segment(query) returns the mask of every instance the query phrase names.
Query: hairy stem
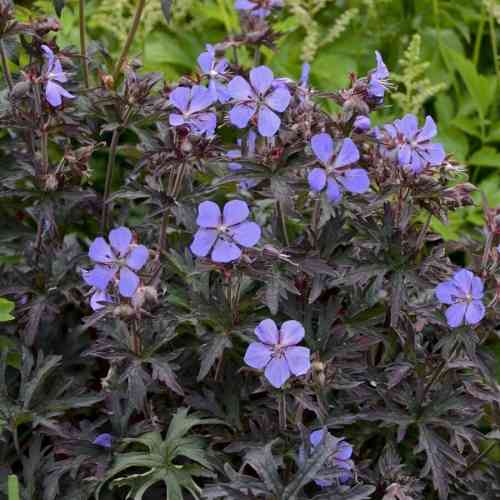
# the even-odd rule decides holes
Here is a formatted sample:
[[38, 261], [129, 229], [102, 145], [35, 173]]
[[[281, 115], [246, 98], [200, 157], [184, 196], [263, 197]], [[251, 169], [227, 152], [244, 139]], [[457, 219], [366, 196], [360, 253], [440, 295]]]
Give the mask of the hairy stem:
[[286, 224], [286, 220], [284, 211], [282, 203], [278, 201], [277, 204], [277, 209], [278, 215], [280, 219], [282, 228], [283, 236], [286, 246], [290, 246], [290, 243]]
[[279, 426], [282, 431], [285, 431], [287, 426], [287, 413], [286, 398], [286, 394], [285, 390], [281, 390], [278, 398], [279, 420]]
[[167, 242], [167, 233], [169, 217], [169, 208], [166, 208], [163, 214], [161, 222], [159, 239], [159, 243], [160, 255], [164, 253], [168, 249]]
[[101, 232], [104, 233], [106, 229], [107, 225], [108, 211], [108, 200], [111, 190], [111, 186], [114, 167], [116, 159], [117, 148], [119, 140], [120, 134], [119, 128], [116, 128], [113, 132], [107, 166], [106, 171], [105, 187], [104, 190], [102, 211], [101, 218]]
[[79, 0], [79, 18], [80, 40], [80, 54], [83, 67], [84, 81], [86, 89], [90, 88], [89, 87], [89, 73], [87, 56], [86, 45], [86, 38], [85, 15], [85, 0]]
[[119, 76], [123, 65], [128, 55], [129, 51], [134, 39], [139, 26], [143, 11], [145, 6], [146, 0], [138, 0], [138, 2], [131, 29], [130, 30], [117, 63], [114, 69], [113, 76], [114, 84], [116, 85]]
[[494, 62], [495, 71], [498, 79], [500, 79], [500, 70], [498, 53], [496, 32], [495, 25], [495, 21], [490, 10], [488, 17], [490, 34], [490, 39], [492, 51]]
[[40, 123], [40, 132], [41, 136], [40, 140], [41, 160], [41, 174], [46, 175], [49, 169], [48, 148], [48, 133], [47, 128], [43, 122], [42, 109], [41, 95], [40, 91], [40, 87], [38, 83], [34, 84], [34, 89], [35, 105], [36, 109], [37, 117]]
[[9, 88], [9, 90], [13, 90], [13, 82], [9, 67], [4, 45], [3, 40], [0, 39], [0, 55], [2, 66], [3, 74]]
[[429, 382], [425, 387], [422, 394], [421, 401], [422, 405], [424, 402], [426, 397], [433, 386], [444, 373], [448, 364], [452, 359], [456, 353], [459, 347], [459, 342], [455, 340], [455, 343], [449, 355], [446, 359], [443, 359]]

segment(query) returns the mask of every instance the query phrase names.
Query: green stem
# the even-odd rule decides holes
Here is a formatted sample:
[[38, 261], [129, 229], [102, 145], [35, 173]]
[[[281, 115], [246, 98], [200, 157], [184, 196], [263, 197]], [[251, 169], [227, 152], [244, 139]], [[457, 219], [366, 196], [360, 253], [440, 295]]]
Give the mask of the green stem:
[[130, 30], [117, 63], [114, 70], [113, 75], [114, 85], [116, 85], [123, 65], [128, 55], [129, 51], [134, 39], [139, 26], [143, 11], [145, 6], [146, 0], [138, 0], [138, 2], [131, 29]]
[[6, 81], [10, 91], [13, 89], [13, 82], [9, 67], [4, 45], [3, 40], [0, 39], [0, 54], [2, 66], [4, 77]]
[[482, 40], [484, 33], [484, 28], [486, 20], [485, 11], [485, 6], [483, 2], [481, 11], [481, 15], [477, 31], [474, 48], [473, 55], [473, 64], [477, 67], [479, 61], [480, 51]]
[[285, 215], [282, 204], [278, 201], [277, 204], [277, 209], [281, 223], [283, 235], [285, 242], [286, 246], [290, 246], [290, 243], [287, 229]]
[[489, 11], [488, 19], [489, 21], [490, 39], [492, 50], [494, 61], [494, 65], [496, 74], [498, 79], [500, 79], [500, 70], [498, 52], [497, 44], [497, 40], [495, 26], [495, 22], [491, 13]]
[[108, 199], [111, 191], [111, 187], [114, 165], [115, 165], [117, 150], [120, 134], [119, 128], [116, 128], [113, 132], [108, 159], [107, 167], [106, 172], [105, 187], [104, 191], [102, 212], [101, 219], [101, 232], [104, 233], [106, 229], [107, 225], [108, 211]]
[[497, 443], [494, 441], [482, 452], [469, 464], [466, 467], [462, 473], [464, 476], [466, 472], [467, 472], [476, 464], [489, 454], [490, 451], [495, 447]]
[[80, 54], [83, 67], [84, 81], [86, 89], [90, 88], [89, 87], [89, 73], [87, 56], [86, 45], [86, 40], [85, 17], [85, 0], [79, 0], [79, 18], [80, 40]]
[[167, 249], [167, 234], [169, 215], [169, 208], [166, 208], [163, 214], [161, 222], [159, 239], [159, 243], [160, 257]]

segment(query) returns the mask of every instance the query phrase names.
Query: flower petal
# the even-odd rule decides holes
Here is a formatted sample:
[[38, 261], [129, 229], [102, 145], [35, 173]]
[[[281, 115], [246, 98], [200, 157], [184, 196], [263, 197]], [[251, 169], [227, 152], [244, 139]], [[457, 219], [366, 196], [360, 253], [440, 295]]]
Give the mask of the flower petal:
[[231, 200], [225, 204], [223, 211], [223, 224], [226, 226], [232, 226], [240, 223], [244, 221], [248, 218], [250, 212], [247, 203], [243, 201], [239, 200]]
[[466, 298], [467, 294], [471, 293], [472, 285], [472, 281], [475, 275], [470, 271], [466, 269], [462, 269], [454, 273], [453, 278], [453, 282], [455, 283], [459, 295], [458, 296], [462, 298]]
[[435, 294], [437, 298], [440, 303], [450, 305], [457, 301], [453, 298], [457, 296], [457, 289], [452, 281], [448, 281], [440, 284], [435, 288]]
[[271, 345], [275, 345], [279, 343], [279, 332], [276, 323], [271, 319], [265, 319], [259, 323], [255, 329], [255, 333], [259, 340], [265, 344]]
[[109, 294], [105, 291], [97, 290], [91, 297], [90, 301], [90, 305], [93, 310], [96, 311], [100, 310], [106, 307], [106, 303], [112, 303], [112, 300]]
[[418, 130], [418, 120], [416, 116], [412, 114], [407, 114], [401, 119], [397, 120], [394, 122], [397, 129], [405, 138], [410, 139], [414, 138]]
[[121, 295], [128, 298], [132, 297], [138, 287], [140, 282], [139, 278], [133, 271], [126, 267], [122, 267], [120, 270], [119, 285], [119, 290]]
[[322, 191], [325, 187], [327, 178], [326, 171], [322, 168], [315, 168], [308, 174], [308, 181], [310, 186], [313, 191], [318, 192]]
[[366, 170], [362, 169], [352, 169], [344, 173], [341, 179], [341, 181], [346, 190], [352, 193], [364, 193], [369, 190], [370, 185], [370, 181]]
[[112, 444], [112, 435], [108, 433], [104, 433], [99, 435], [94, 439], [93, 444], [106, 448], [111, 448]]
[[83, 274], [83, 279], [88, 285], [92, 286], [101, 291], [106, 290], [110, 281], [112, 280], [116, 273], [116, 269], [102, 266], [96, 266], [95, 268]]
[[101, 237], [99, 237], [94, 240], [89, 249], [89, 258], [95, 262], [100, 263], [109, 263], [114, 262], [116, 258], [113, 252], [107, 242]]
[[244, 357], [244, 360], [247, 365], [253, 368], [259, 369], [263, 369], [267, 365], [271, 359], [272, 352], [272, 348], [266, 345], [259, 342], [252, 342], [248, 347]]
[[409, 145], [408, 144], [404, 144], [398, 148], [398, 161], [399, 165], [404, 166], [410, 164], [412, 151]]
[[214, 229], [205, 229], [201, 228], [195, 233], [194, 238], [190, 246], [190, 249], [193, 254], [199, 257], [206, 257], [210, 252], [217, 239], [218, 235], [217, 231]]
[[143, 267], [149, 258], [149, 252], [147, 248], [143, 245], [138, 245], [133, 249], [127, 259], [127, 266], [134, 270], [139, 271]]
[[239, 128], [245, 128], [250, 120], [254, 115], [256, 111], [256, 105], [253, 103], [246, 103], [237, 105], [232, 108], [229, 113], [229, 119], [232, 124]]
[[445, 313], [448, 325], [453, 328], [459, 326], [463, 323], [465, 314], [467, 308], [467, 304], [463, 302], [459, 302], [450, 306]]
[[416, 138], [417, 142], [423, 142], [428, 141], [434, 137], [437, 133], [437, 128], [435, 122], [431, 116], [426, 116], [425, 123], [418, 133]]
[[187, 112], [189, 104], [191, 93], [190, 89], [186, 87], [178, 87], [171, 92], [169, 97], [170, 103], [182, 112]]
[[170, 125], [176, 127], [185, 124], [185, 120], [183, 115], [175, 113], [171, 113], [169, 116], [169, 121]]
[[196, 113], [205, 109], [211, 105], [215, 101], [209, 89], [203, 86], [199, 85], [194, 85], [191, 90], [191, 99], [189, 107], [189, 113]]
[[254, 93], [249, 84], [244, 78], [240, 76], [236, 76], [229, 82], [227, 88], [228, 92], [232, 99], [239, 101], [253, 100], [255, 97]]
[[468, 306], [465, 315], [465, 319], [467, 324], [473, 325], [478, 323], [482, 320], [485, 315], [485, 307], [483, 303], [479, 300], [473, 300]]
[[315, 134], [311, 139], [311, 146], [317, 158], [323, 163], [328, 164], [331, 160], [333, 156], [333, 152], [334, 146], [333, 140], [329, 134], [325, 133]]
[[298, 343], [304, 338], [305, 332], [303, 325], [299, 322], [295, 320], [288, 320], [283, 323], [280, 330], [280, 345], [285, 346], [289, 346], [294, 345]]
[[444, 148], [442, 144], [434, 143], [419, 146], [419, 152], [423, 157], [429, 164], [434, 166], [439, 165], [443, 162], [446, 157], [446, 153]]
[[208, 74], [212, 69], [214, 61], [214, 56], [213, 52], [211, 52], [207, 51], [200, 54], [197, 59], [198, 64], [203, 72], [203, 73]]
[[310, 441], [312, 446], [315, 447], [319, 445], [323, 439], [325, 432], [327, 432], [326, 428], [323, 428], [318, 430], [311, 432], [310, 437]]
[[265, 105], [263, 105], [259, 108], [258, 117], [258, 130], [260, 134], [264, 137], [271, 137], [275, 135], [278, 131], [281, 124], [281, 120], [278, 115]]
[[120, 227], [110, 231], [109, 236], [109, 240], [113, 249], [117, 252], [120, 257], [122, 257], [128, 252], [132, 239], [132, 233], [128, 228], [124, 227]]
[[290, 372], [287, 361], [284, 357], [280, 358], [275, 358], [271, 359], [264, 372], [265, 376], [272, 386], [276, 388], [281, 388], [290, 376]]
[[251, 10], [255, 8], [256, 4], [253, 2], [249, 0], [236, 0], [235, 3], [234, 8], [237, 10]]
[[326, 192], [328, 200], [332, 203], [336, 203], [340, 201], [342, 197], [342, 192], [339, 185], [334, 179], [330, 178], [328, 178], [327, 183], [327, 190]]
[[241, 250], [236, 244], [223, 239], [219, 238], [216, 243], [214, 249], [212, 250], [211, 257], [214, 262], [221, 263], [226, 263], [231, 262], [238, 259], [241, 255]]
[[479, 277], [475, 276], [472, 280], [471, 285], [472, 297], [475, 299], [482, 299], [484, 292], [484, 285], [482, 281]]
[[211, 112], [205, 113], [201, 112], [196, 114], [192, 116], [188, 123], [192, 128], [194, 133], [199, 135], [206, 134], [210, 136], [214, 135], [217, 124], [216, 118], [216, 114]]
[[205, 201], [200, 203], [198, 207], [198, 215], [196, 221], [197, 225], [204, 228], [214, 228], [218, 226], [221, 222], [221, 212], [219, 206], [215, 203], [211, 201]]
[[62, 97], [70, 98], [74, 98], [74, 96], [64, 89], [61, 85], [57, 84], [52, 81], [48, 81], [46, 85], [46, 90], [45, 94], [47, 100], [52, 107], [59, 107], [62, 103]]
[[270, 93], [265, 99], [267, 106], [276, 111], [281, 112], [285, 111], [289, 105], [291, 99], [291, 95], [288, 89], [284, 86], [278, 86], [275, 90]]
[[337, 155], [334, 163], [335, 167], [341, 167], [355, 163], [359, 160], [359, 153], [358, 149], [352, 140], [348, 138], [343, 140], [342, 145], [340, 151]]
[[310, 368], [310, 351], [308, 348], [300, 346], [292, 346], [285, 349], [285, 356], [288, 362], [289, 368], [292, 374], [298, 376], [306, 374]]
[[259, 225], [253, 222], [242, 222], [244, 223], [235, 226], [231, 229], [230, 234], [233, 239], [240, 245], [246, 247], [251, 247], [255, 245], [260, 239], [261, 235], [261, 229]]
[[274, 78], [273, 72], [266, 66], [260, 66], [255, 68], [250, 71], [250, 81], [255, 90], [261, 95], [264, 95], [268, 90], [270, 88]]

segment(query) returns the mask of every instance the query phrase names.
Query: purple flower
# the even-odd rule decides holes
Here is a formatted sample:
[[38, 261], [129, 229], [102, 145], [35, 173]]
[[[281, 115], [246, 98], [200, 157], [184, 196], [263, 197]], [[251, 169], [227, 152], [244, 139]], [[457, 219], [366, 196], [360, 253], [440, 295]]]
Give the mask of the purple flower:
[[275, 322], [269, 318], [259, 323], [255, 330], [255, 334], [261, 342], [253, 342], [248, 347], [244, 359], [245, 363], [251, 367], [258, 369], [265, 369], [264, 374], [268, 381], [276, 388], [281, 388], [292, 374], [297, 376], [306, 374], [310, 368], [310, 352], [308, 348], [296, 345], [304, 338], [304, 328], [300, 323], [294, 320], [290, 320], [283, 323], [279, 332]]
[[213, 101], [219, 100], [219, 102], [223, 104], [228, 101], [230, 97], [227, 90], [226, 86], [221, 82], [224, 78], [228, 65], [228, 61], [224, 58], [218, 61], [217, 60], [215, 54], [215, 50], [212, 45], [208, 44], [206, 46], [206, 51], [200, 54], [197, 60], [198, 64], [204, 75], [208, 77], [209, 84], [208, 85]]
[[385, 91], [388, 87], [388, 82], [389, 72], [384, 62], [380, 53], [376, 50], [375, 55], [376, 53], [377, 68], [371, 72], [368, 78], [368, 96], [374, 100], [375, 100], [377, 104], [381, 104], [383, 102]]
[[205, 134], [211, 136], [214, 134], [216, 126], [216, 113], [203, 111], [214, 103], [214, 98], [211, 91], [203, 86], [196, 85], [191, 88], [185, 87], [178, 87], [171, 92], [170, 97], [170, 103], [182, 113], [171, 113], [169, 117], [170, 125], [175, 127], [183, 125], [189, 126], [193, 133], [200, 135]]
[[[335, 469], [339, 469], [343, 470], [339, 477], [340, 482], [348, 482], [352, 477], [353, 463], [351, 459], [353, 448], [344, 438], [336, 438], [332, 436], [334, 442], [331, 455], [327, 461], [327, 466]], [[324, 428], [310, 433], [310, 441], [313, 449], [319, 445], [328, 431]], [[314, 482], [321, 487], [328, 487], [335, 483], [333, 481], [322, 479], [318, 479]]]
[[94, 439], [93, 444], [105, 448], [111, 448], [112, 446], [112, 435], [108, 433], [102, 433], [104, 434], [100, 434]]
[[[246, 153], [244, 156], [247, 159], [252, 159], [255, 155], [257, 135], [252, 129], [248, 133], [246, 144]], [[255, 179], [243, 179], [240, 183], [240, 188], [246, 190], [250, 189], [256, 186], [259, 182]], [[229, 150], [226, 155], [229, 159], [236, 160], [243, 157], [243, 152], [242, 149], [236, 149], [232, 150]], [[241, 164], [233, 161], [228, 164], [229, 171], [238, 172], [243, 168]], [[241, 148], [243, 144], [242, 140], [238, 138], [238, 144]]]
[[45, 54], [47, 62], [46, 71], [45, 69], [46, 85], [45, 92], [46, 98], [50, 105], [54, 107], [59, 107], [62, 103], [62, 98], [65, 97], [71, 99], [76, 97], [64, 89], [59, 83], [66, 83], [68, 80], [59, 60], [48, 46], [42, 45], [41, 47]]
[[277, 132], [281, 124], [280, 117], [273, 111], [284, 112], [287, 108], [291, 99], [290, 91], [282, 82], [275, 80], [272, 71], [264, 65], [250, 70], [250, 85], [242, 76], [237, 76], [229, 82], [227, 89], [235, 105], [229, 113], [229, 118], [232, 124], [239, 128], [245, 128], [250, 120], [257, 114], [257, 127], [260, 134], [265, 137], [273, 137]]
[[246, 11], [252, 16], [256, 17], [263, 18], [267, 17], [270, 13], [272, 8], [277, 8], [283, 6], [283, 0], [236, 0], [234, 6], [236, 10]]
[[364, 133], [371, 129], [371, 122], [369, 116], [360, 115], [358, 116], [357, 116], [353, 124], [353, 127], [356, 132]]
[[198, 257], [205, 257], [210, 253], [213, 262], [226, 263], [239, 259], [242, 253], [241, 247], [252, 247], [258, 242], [261, 236], [261, 229], [258, 224], [246, 220], [249, 215], [249, 209], [245, 202], [238, 200], [232, 200], [225, 204], [222, 215], [218, 205], [210, 201], [203, 202], [199, 205], [197, 221], [199, 228], [190, 247], [191, 251]]
[[370, 181], [367, 173], [364, 169], [358, 168], [350, 168], [348, 167], [359, 160], [359, 152], [356, 146], [351, 139], [347, 138], [343, 140], [337, 153], [334, 153], [334, 142], [330, 135], [326, 133], [320, 133], [312, 137], [311, 144], [313, 151], [323, 167], [313, 169], [308, 176], [309, 185], [314, 192], [321, 192], [326, 186], [326, 194], [328, 199], [333, 203], [340, 201], [344, 189], [352, 193], [364, 193], [369, 189]]
[[111, 302], [111, 298], [106, 292], [109, 284], [116, 279], [118, 273], [118, 287], [120, 294], [124, 297], [129, 298], [133, 296], [139, 285], [140, 280], [136, 273], [144, 266], [149, 257], [149, 251], [145, 246], [133, 244], [131, 231], [124, 226], [110, 231], [109, 236], [110, 246], [103, 237], [96, 238], [89, 248], [89, 258], [97, 264], [91, 271], [86, 271], [83, 276], [86, 283], [94, 287], [96, 291], [91, 299], [91, 305], [94, 310], [103, 307], [102, 303]]
[[479, 323], [485, 314], [485, 307], [482, 301], [484, 286], [480, 278], [476, 276], [470, 271], [465, 269], [461, 269], [454, 274], [451, 280], [440, 284], [435, 290], [435, 294], [440, 303], [450, 305], [445, 313], [448, 325], [453, 328], [461, 326], [465, 319], [465, 324], [472, 325]]
[[431, 139], [437, 134], [437, 130], [434, 120], [429, 116], [426, 117], [424, 126], [420, 129], [418, 127], [418, 120], [416, 116], [411, 114], [407, 114], [401, 119], [395, 120], [393, 124], [386, 125], [384, 129], [388, 136], [388, 144], [385, 148], [389, 154], [395, 154], [399, 165], [410, 170], [414, 173], [418, 173], [423, 170], [426, 165], [435, 166], [441, 164], [444, 160], [446, 155], [442, 144], [431, 143]]

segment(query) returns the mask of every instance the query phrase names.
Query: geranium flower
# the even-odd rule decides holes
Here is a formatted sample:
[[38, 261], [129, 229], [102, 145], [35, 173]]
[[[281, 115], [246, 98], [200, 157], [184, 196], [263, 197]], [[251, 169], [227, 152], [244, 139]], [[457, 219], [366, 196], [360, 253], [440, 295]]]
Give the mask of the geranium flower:
[[104, 434], [100, 434], [94, 439], [93, 444], [105, 448], [111, 448], [112, 444], [112, 435], [108, 433], [102, 433]]
[[419, 129], [417, 116], [411, 114], [407, 114], [401, 119], [397, 119], [391, 124], [384, 126], [384, 130], [388, 135], [388, 145], [383, 147], [389, 155], [394, 154], [400, 166], [409, 169], [414, 173], [418, 173], [423, 170], [426, 165], [436, 166], [441, 164], [444, 160], [446, 156], [443, 146], [437, 143], [432, 143], [431, 139], [437, 134], [437, 130], [434, 120], [429, 116], [426, 117], [424, 126]]
[[236, 0], [234, 6], [236, 10], [246, 11], [250, 15], [256, 17], [264, 18], [268, 16], [273, 8], [283, 7], [283, 0]]
[[250, 120], [257, 114], [257, 127], [260, 134], [265, 137], [273, 137], [277, 132], [281, 124], [281, 120], [275, 112], [284, 112], [290, 103], [291, 95], [284, 83], [274, 79], [273, 72], [265, 66], [260, 66], [250, 71], [250, 85], [242, 76], [237, 76], [230, 81], [227, 88], [230, 96], [233, 100], [234, 105], [229, 114], [230, 122], [238, 128], [245, 128]]
[[381, 54], [377, 51], [375, 52], [377, 64], [376, 70], [375, 68], [368, 77], [368, 96], [373, 99], [379, 104], [383, 102], [385, 91], [388, 87], [388, 83], [389, 71], [382, 58]]
[[[353, 448], [344, 438], [335, 438], [324, 428], [314, 431], [310, 435], [310, 441], [313, 449], [319, 445], [324, 438], [326, 432], [333, 438], [332, 452], [325, 465], [334, 469], [340, 469], [345, 471], [340, 474], [339, 478], [340, 482], [348, 482], [352, 477], [352, 470], [354, 465], [351, 459]], [[321, 479], [316, 479], [315, 482], [319, 487], [328, 487], [335, 483], [333, 480]]]
[[320, 192], [326, 187], [326, 194], [329, 200], [333, 203], [340, 201], [344, 189], [352, 193], [365, 193], [369, 188], [369, 178], [367, 173], [364, 169], [348, 167], [358, 161], [359, 157], [358, 149], [351, 139], [347, 138], [343, 140], [337, 153], [334, 152], [334, 142], [330, 135], [326, 133], [321, 133], [312, 137], [311, 142], [311, 146], [315, 155], [323, 166], [322, 168], [315, 168], [309, 173], [308, 177], [309, 185], [313, 191]]
[[62, 103], [62, 97], [72, 99], [76, 97], [64, 89], [59, 83], [66, 83], [68, 80], [66, 75], [62, 68], [60, 61], [54, 54], [52, 50], [46, 45], [42, 45], [41, 47], [45, 54], [44, 54], [47, 61], [47, 65], [45, 71], [46, 84], [45, 89], [45, 96], [50, 105], [54, 107], [59, 107]]
[[200, 54], [197, 60], [198, 64], [204, 75], [208, 77], [208, 87], [212, 97], [213, 101], [219, 100], [219, 102], [223, 104], [228, 101], [230, 97], [226, 87], [222, 82], [228, 66], [228, 61], [224, 58], [217, 60], [214, 47], [208, 43], [206, 46], [206, 51]]
[[98, 305], [102, 302], [110, 302], [111, 300], [106, 291], [110, 282], [118, 276], [118, 288], [121, 295], [127, 298], [132, 297], [139, 285], [140, 280], [136, 273], [144, 266], [149, 257], [149, 251], [145, 246], [133, 244], [131, 231], [124, 226], [110, 231], [109, 236], [110, 246], [103, 237], [96, 238], [89, 248], [89, 258], [97, 264], [91, 271], [86, 272], [83, 276], [86, 283], [96, 288], [97, 291], [91, 299], [91, 304]]
[[205, 134], [211, 136], [215, 133], [216, 123], [216, 113], [203, 111], [214, 103], [214, 98], [210, 90], [204, 86], [196, 85], [191, 88], [185, 87], [178, 87], [170, 93], [170, 103], [182, 113], [171, 113], [169, 116], [169, 124], [175, 127], [185, 125], [189, 127], [193, 133], [200, 135]]
[[282, 387], [292, 374], [297, 376], [306, 374], [310, 368], [310, 352], [308, 348], [296, 345], [304, 338], [304, 328], [298, 321], [290, 320], [283, 323], [279, 332], [275, 322], [270, 319], [265, 319], [255, 328], [255, 333], [260, 342], [254, 342], [249, 345], [244, 358], [246, 364], [257, 369], [265, 369], [264, 374], [267, 380], [276, 388]]
[[435, 294], [438, 300], [443, 304], [450, 305], [445, 313], [448, 325], [453, 328], [461, 326], [465, 321], [465, 324], [472, 325], [479, 323], [485, 314], [485, 307], [482, 301], [484, 286], [480, 278], [476, 276], [470, 271], [465, 269], [461, 269], [454, 274], [451, 280], [440, 284], [435, 290]]
[[206, 257], [209, 253], [213, 262], [226, 263], [239, 259], [242, 253], [242, 247], [252, 247], [258, 242], [261, 236], [261, 227], [256, 223], [247, 221], [250, 212], [246, 203], [239, 200], [232, 200], [225, 204], [222, 215], [218, 204], [206, 200], [199, 205], [197, 221], [199, 228], [190, 247], [191, 251], [198, 257]]

